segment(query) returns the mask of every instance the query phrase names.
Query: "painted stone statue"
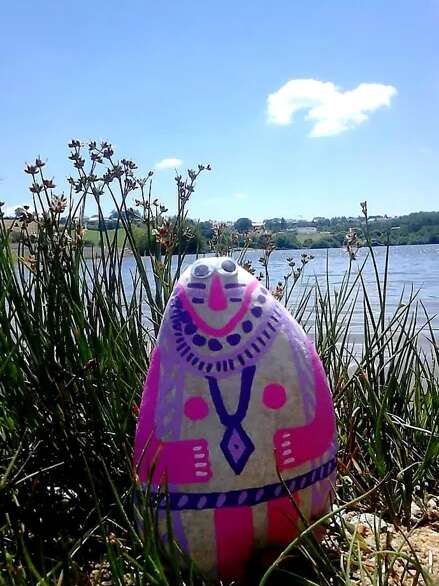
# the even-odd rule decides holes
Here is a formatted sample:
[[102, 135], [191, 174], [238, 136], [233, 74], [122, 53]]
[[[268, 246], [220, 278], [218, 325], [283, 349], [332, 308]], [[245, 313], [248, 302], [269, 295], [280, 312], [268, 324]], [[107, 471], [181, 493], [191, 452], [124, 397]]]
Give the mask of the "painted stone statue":
[[279, 473], [307, 520], [318, 517], [328, 509], [335, 472], [336, 430], [332, 400], [322, 365], [311, 342], [288, 312], [255, 278], [229, 258], [200, 258], [183, 273], [167, 306], [145, 384], [136, 434], [134, 460], [140, 480], [144, 484], [151, 478], [153, 491], [166, 482], [168, 486], [168, 501], [159, 505], [171, 509], [174, 536], [204, 571], [215, 573], [226, 580], [242, 577], [246, 563], [255, 551], [274, 546], [285, 546], [298, 533], [299, 515], [280, 479]]

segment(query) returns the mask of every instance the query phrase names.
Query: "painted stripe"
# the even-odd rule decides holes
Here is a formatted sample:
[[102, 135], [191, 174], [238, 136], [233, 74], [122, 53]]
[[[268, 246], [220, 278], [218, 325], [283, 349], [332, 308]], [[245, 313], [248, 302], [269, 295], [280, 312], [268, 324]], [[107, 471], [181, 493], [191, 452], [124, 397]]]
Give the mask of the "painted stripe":
[[[215, 509], [218, 505], [217, 503], [220, 496], [224, 507], [235, 508], [243, 505], [250, 506], [286, 496], [288, 491], [292, 493], [305, 488], [313, 484], [312, 479], [314, 477], [314, 483], [329, 476], [336, 469], [336, 461], [335, 457], [319, 467], [315, 468], [304, 474], [292, 478], [282, 483], [277, 483], [261, 487], [257, 487], [240, 490], [235, 490], [227, 492], [193, 493], [171, 492], [167, 495], [163, 493], [151, 493], [151, 504], [160, 508], [170, 508], [170, 510], [197, 510], [200, 497], [205, 496], [206, 498], [204, 509]], [[240, 500], [245, 492], [245, 501], [240, 504]], [[183, 495], [187, 497], [182, 505], [182, 499]]]
[[252, 510], [248, 507], [242, 507], [239, 509], [234, 509], [220, 508], [215, 510], [214, 518], [216, 538], [218, 571], [220, 579], [227, 582], [241, 580], [245, 575], [245, 569], [246, 562], [250, 560], [253, 544], [253, 538], [254, 532], [253, 527]]
[[[267, 506], [268, 534], [268, 542], [271, 544], [286, 544], [293, 540], [297, 533], [297, 524], [299, 517], [298, 512], [288, 496], [268, 502]], [[293, 496], [297, 502], [299, 501], [297, 493]]]

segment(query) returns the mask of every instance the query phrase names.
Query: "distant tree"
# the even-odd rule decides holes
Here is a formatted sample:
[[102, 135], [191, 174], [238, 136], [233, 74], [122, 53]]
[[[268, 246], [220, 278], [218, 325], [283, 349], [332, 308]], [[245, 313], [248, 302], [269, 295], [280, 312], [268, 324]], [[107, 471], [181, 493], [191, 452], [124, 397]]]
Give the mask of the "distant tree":
[[142, 219], [141, 218], [141, 214], [138, 210], [131, 207], [130, 207], [125, 211], [119, 211], [115, 209], [109, 214], [108, 218], [111, 220], [115, 220], [116, 221], [119, 217], [124, 217], [133, 221]]
[[212, 222], [208, 221], [201, 221], [203, 222], [199, 222], [199, 230], [201, 235], [207, 240], [211, 240], [213, 236], [213, 226]]
[[184, 237], [179, 244], [184, 244], [187, 252], [204, 252], [208, 250], [209, 246], [208, 242], [213, 238], [213, 224], [209, 221], [195, 221], [189, 218], [185, 221], [188, 228], [188, 237]]
[[277, 248], [282, 249], [296, 249], [300, 247], [300, 245], [295, 234], [291, 232], [281, 232], [275, 234], [274, 239], [275, 244]]
[[149, 238], [149, 234], [147, 229], [143, 226], [137, 226], [137, 225], [133, 227], [132, 231], [134, 239], [135, 246], [137, 250], [141, 255], [145, 255], [149, 253], [151, 245]]
[[278, 218], [274, 218], [270, 219], [264, 220], [264, 226], [266, 230], [268, 230], [272, 232], [277, 232], [281, 230], [281, 220]]
[[248, 218], [240, 218], [235, 222], [234, 226], [237, 231], [241, 233], [247, 232], [251, 230], [252, 228], [252, 221]]
[[22, 206], [18, 206], [20, 207], [15, 208], [14, 213], [16, 218], [21, 217], [24, 213], [25, 215], [26, 210]]
[[128, 207], [126, 214], [133, 220], [141, 220], [142, 218], [142, 216], [139, 210], [131, 207], [129, 209]]

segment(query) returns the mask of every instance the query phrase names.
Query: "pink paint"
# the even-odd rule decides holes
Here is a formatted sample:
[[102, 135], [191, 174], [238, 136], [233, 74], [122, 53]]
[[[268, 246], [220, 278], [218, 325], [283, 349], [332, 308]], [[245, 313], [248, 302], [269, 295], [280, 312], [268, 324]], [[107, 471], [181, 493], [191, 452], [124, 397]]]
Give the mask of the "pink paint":
[[157, 346], [151, 356], [151, 360], [147, 378], [144, 387], [137, 429], [134, 452], [134, 464], [141, 482], [147, 482], [152, 469], [152, 482], [157, 483], [166, 481], [171, 484], [202, 483], [208, 482], [212, 476], [209, 457], [208, 441], [202, 438], [186, 440], [163, 442], [156, 435], [154, 420], [159, 390], [160, 374], [160, 352]]
[[199, 439], [173, 441], [161, 443], [161, 449], [158, 455], [157, 462], [154, 472], [153, 479], [153, 484], [165, 480], [170, 484], [206, 483], [212, 478], [212, 471], [210, 465], [208, 443], [206, 439], [198, 438]]
[[[299, 520], [299, 514], [296, 508], [288, 496], [269, 501], [267, 505], [268, 535], [268, 543], [275, 544], [284, 545], [292, 541], [297, 534], [297, 524]], [[299, 496], [296, 492], [293, 496], [298, 505], [300, 501]]]
[[183, 288], [179, 287], [178, 295], [182, 302], [184, 309], [190, 314], [193, 321], [201, 331], [212, 336], [218, 337], [225, 336], [231, 332], [246, 314], [251, 302], [251, 296], [253, 292], [258, 286], [259, 282], [255, 279], [246, 287], [241, 305], [239, 309], [223, 327], [219, 328], [215, 328], [211, 326], [198, 315], [189, 301]]
[[235, 507], [231, 508], [219, 508], [214, 510], [214, 517], [216, 538], [218, 571], [219, 577], [225, 582], [238, 581], [245, 577], [246, 569], [246, 564], [249, 560], [252, 552], [254, 531], [253, 526], [252, 511], [250, 507]]
[[208, 306], [211, 310], [216, 311], [222, 311], [227, 309], [228, 305], [227, 298], [224, 292], [221, 280], [218, 274], [215, 274], [212, 279], [212, 280], [209, 292], [208, 302]]
[[158, 399], [160, 372], [160, 349], [156, 346], [152, 352], [147, 377], [144, 385], [140, 409], [140, 415], [137, 424], [137, 428], [134, 451], [134, 464], [138, 470], [139, 476], [144, 472], [148, 464], [151, 451], [156, 451], [158, 446], [154, 431], [154, 418]]
[[329, 448], [333, 439], [335, 431], [335, 417], [332, 404], [332, 399], [323, 366], [310, 340], [307, 338], [305, 342], [311, 359], [315, 382], [315, 413], [313, 421], [309, 424], [301, 427], [280, 429], [274, 434], [274, 441], [277, 464], [280, 471], [293, 468], [305, 462], [322, 456]]
[[209, 409], [208, 405], [204, 398], [197, 396], [189, 399], [185, 402], [184, 409], [184, 414], [190, 419], [194, 421], [201, 420], [208, 416]]
[[281, 385], [276, 383], [272, 383], [264, 386], [263, 397], [263, 404], [270, 409], [276, 410], [281, 408], [285, 404], [286, 400], [286, 393], [285, 388]]

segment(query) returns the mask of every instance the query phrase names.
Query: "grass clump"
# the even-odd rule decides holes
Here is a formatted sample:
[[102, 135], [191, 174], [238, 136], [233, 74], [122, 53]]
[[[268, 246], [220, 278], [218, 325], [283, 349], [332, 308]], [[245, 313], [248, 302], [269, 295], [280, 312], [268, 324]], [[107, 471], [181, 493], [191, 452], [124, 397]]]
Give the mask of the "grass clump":
[[[56, 194], [54, 182], [46, 177], [42, 159], [27, 167], [34, 203], [17, 221], [21, 236], [15, 257], [10, 249], [10, 227], [0, 220], [0, 584], [200, 584], [206, 582], [174, 543], [163, 545], [158, 536], [156, 512], [148, 506], [148, 495], [138, 494], [131, 463], [134, 430], [143, 380], [166, 303], [185, 263], [186, 250], [182, 243], [190, 242], [187, 220], [188, 205], [200, 174], [211, 168], [203, 165], [176, 177], [177, 213], [171, 219], [153, 193], [152, 171], [139, 178], [134, 162], [116, 159], [109, 143], [83, 145], [75, 140], [70, 143], [70, 157], [76, 174], [68, 179], [69, 195]], [[430, 569], [410, 546], [410, 531], [415, 529], [412, 511], [414, 502], [422, 509], [439, 490], [439, 390], [437, 368], [439, 354], [431, 323], [415, 290], [401, 296], [400, 306], [390, 315], [386, 306], [389, 251], [383, 267], [378, 267], [370, 239], [365, 240], [374, 269], [378, 307], [373, 305], [371, 291], [355, 258], [358, 241], [349, 233], [346, 276], [335, 293], [328, 278], [299, 291], [298, 285], [311, 257], [303, 256], [297, 264], [289, 258], [285, 279], [275, 287], [270, 282], [270, 256], [274, 245], [269, 236], [265, 240], [260, 276], [315, 339], [333, 388], [339, 428], [338, 487], [339, 510], [329, 514], [330, 530], [322, 545], [311, 539], [311, 528], [304, 532], [269, 569], [265, 568], [251, 583], [354, 584], [380, 584], [403, 583], [433, 583]], [[95, 241], [93, 258], [84, 256], [84, 211], [93, 201], [101, 218], [104, 196], [119, 213], [115, 230], [101, 229]], [[375, 513], [393, 527], [405, 542], [397, 547], [390, 537], [385, 544], [379, 528], [372, 531], [372, 544], [343, 513], [349, 511]], [[140, 255], [128, 208], [132, 198], [140, 211], [148, 241], [147, 256]], [[219, 225], [212, 238], [212, 252], [232, 253], [237, 239]], [[350, 323], [360, 307], [363, 315], [363, 345], [359, 351], [350, 339]], [[134, 257], [134, 268], [128, 281], [122, 265], [127, 251]], [[143, 516], [145, 531], [140, 535], [134, 522], [137, 515]], [[249, 270], [256, 271], [246, 260], [245, 246], [238, 259]], [[417, 525], [432, 522], [426, 508]], [[302, 561], [289, 564], [293, 549]], [[30, 223], [38, 222], [38, 231], [28, 231]], [[367, 206], [362, 205], [367, 227]], [[423, 335], [428, 345], [418, 343]]]

